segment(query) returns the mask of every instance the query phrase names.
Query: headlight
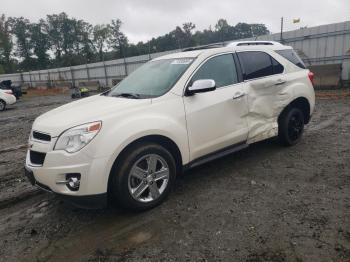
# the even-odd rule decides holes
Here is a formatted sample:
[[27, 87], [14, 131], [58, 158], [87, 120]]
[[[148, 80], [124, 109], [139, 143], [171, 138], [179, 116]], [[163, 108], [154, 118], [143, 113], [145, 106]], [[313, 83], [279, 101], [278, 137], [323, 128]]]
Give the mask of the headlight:
[[85, 146], [97, 135], [100, 130], [102, 126], [102, 121], [97, 122], [89, 123], [72, 128], [67, 130], [60, 135], [55, 145], [54, 150], [64, 150], [67, 152], [72, 153], [76, 152], [80, 150]]

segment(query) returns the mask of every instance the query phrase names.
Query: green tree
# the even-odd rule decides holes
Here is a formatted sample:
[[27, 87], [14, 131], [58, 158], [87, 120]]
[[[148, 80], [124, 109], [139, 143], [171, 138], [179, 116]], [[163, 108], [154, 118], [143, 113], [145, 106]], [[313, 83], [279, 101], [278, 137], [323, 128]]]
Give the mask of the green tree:
[[12, 39], [11, 38], [10, 25], [9, 21], [5, 16], [4, 14], [0, 16], [0, 64], [2, 69], [2, 73], [10, 73], [13, 69], [13, 63], [11, 59], [11, 55], [13, 47]]
[[18, 18], [11, 18], [10, 17], [11, 31], [16, 38], [16, 55], [20, 58], [22, 59], [21, 66], [22, 68], [26, 70], [30, 70], [33, 66], [32, 53], [31, 30], [30, 32], [31, 26], [29, 20], [22, 17]]
[[92, 25], [82, 20], [78, 20], [74, 18], [71, 18], [64, 12], [57, 15], [48, 15], [46, 21], [48, 34], [51, 45], [51, 49], [55, 55], [55, 66], [69, 66], [79, 64], [92, 62], [94, 61], [95, 53], [93, 43], [93, 31]]
[[0, 74], [2, 74], [6, 73], [6, 72], [3, 65], [0, 63]]
[[86, 63], [93, 62], [95, 54], [95, 49], [93, 41], [93, 26], [90, 24], [82, 20], [77, 20], [79, 21], [75, 21], [74, 26], [76, 38], [74, 41], [76, 44], [76, 50], [75, 54], [81, 55], [84, 59]]
[[60, 15], [55, 14], [51, 15], [47, 15], [46, 21], [47, 31], [51, 45], [51, 50], [54, 52], [56, 60], [60, 61], [62, 54], [63, 40], [62, 27], [63, 21], [66, 17], [65, 13], [58, 14]]
[[225, 41], [225, 37], [227, 34], [229, 30], [229, 26], [230, 27], [227, 21], [226, 20], [221, 18], [221, 20], [220, 18], [215, 26], [216, 31], [219, 32], [220, 36], [220, 41], [223, 42]]
[[4, 15], [0, 16], [0, 64], [1, 72], [12, 72], [17, 68], [28, 70], [40, 68], [69, 66], [123, 57], [139, 55], [165, 51], [197, 45], [202, 45], [251, 37], [255, 37], [270, 33], [264, 24], [255, 24], [239, 23], [234, 26], [228, 24], [225, 19], [219, 19], [215, 25], [213, 30], [211, 26], [203, 31], [195, 31], [196, 26], [191, 22], [184, 23], [180, 26], [176, 26], [174, 30], [145, 42], [139, 42], [135, 44], [129, 44], [126, 36], [122, 31], [122, 21], [118, 19], [112, 20], [110, 24], [93, 26], [85, 21], [72, 18], [63, 12], [58, 14], [47, 15], [46, 19], [33, 24], [23, 17], [6, 19]]
[[30, 38], [31, 44], [33, 48], [33, 52], [36, 57], [37, 61], [37, 65], [38, 69], [42, 69], [47, 68], [47, 67], [49, 63], [49, 57], [48, 52], [50, 48], [50, 44], [49, 37], [47, 33], [47, 25], [44, 20], [41, 19], [38, 23], [35, 23], [31, 25], [30, 30], [31, 40]]
[[185, 43], [184, 43], [186, 47], [188, 47], [195, 44], [193, 37], [193, 33], [191, 32], [197, 27], [191, 22], [186, 22], [188, 23], [184, 23], [182, 28], [185, 35]]
[[182, 27], [177, 26], [173, 32], [172, 37], [173, 35], [173, 39], [174, 37], [177, 44], [177, 48], [181, 49], [181, 48], [185, 47], [186, 36], [182, 29], [180, 28]]
[[70, 54], [78, 53], [79, 48], [76, 48], [77, 45], [79, 45], [79, 36], [80, 34], [79, 21], [78, 21], [74, 19], [70, 19], [67, 14], [63, 13], [60, 13], [62, 19], [61, 22], [61, 27], [62, 41], [63, 39], [62, 46], [63, 52], [67, 55], [72, 55]]
[[117, 57], [125, 57], [126, 55], [126, 48], [128, 44], [128, 40], [127, 38], [121, 30], [122, 22], [120, 19], [116, 19], [111, 21], [110, 29], [111, 31], [111, 38], [110, 36], [109, 42], [110, 46], [116, 51]]
[[271, 33], [270, 32], [264, 24], [250, 24], [252, 35], [254, 37], [262, 35], [266, 35]]
[[108, 43], [110, 39], [111, 35], [111, 29], [109, 25], [95, 25], [93, 29], [93, 42], [95, 47], [98, 52], [99, 57], [99, 61], [103, 61], [104, 59], [104, 53], [103, 55], [104, 49], [107, 50], [108, 48]]
[[252, 32], [251, 27], [249, 24], [245, 23], [238, 23], [235, 27], [234, 26], [236, 33], [235, 37], [238, 39], [242, 39], [251, 37], [253, 36]]

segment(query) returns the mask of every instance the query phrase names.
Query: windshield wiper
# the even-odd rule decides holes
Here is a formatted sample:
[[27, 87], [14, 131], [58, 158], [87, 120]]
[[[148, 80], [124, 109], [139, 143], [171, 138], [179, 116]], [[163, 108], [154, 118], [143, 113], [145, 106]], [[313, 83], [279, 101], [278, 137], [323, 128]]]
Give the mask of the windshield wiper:
[[139, 99], [141, 98], [140, 94], [130, 93], [119, 93], [111, 95], [114, 97], [122, 97], [126, 98]]

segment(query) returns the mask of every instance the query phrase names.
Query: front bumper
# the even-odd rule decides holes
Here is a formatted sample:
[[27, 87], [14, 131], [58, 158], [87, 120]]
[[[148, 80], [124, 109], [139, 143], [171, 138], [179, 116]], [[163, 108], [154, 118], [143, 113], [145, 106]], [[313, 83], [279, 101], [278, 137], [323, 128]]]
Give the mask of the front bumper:
[[26, 176], [31, 184], [34, 185], [47, 192], [54, 193], [64, 200], [71, 203], [76, 206], [81, 208], [92, 209], [104, 208], [106, 207], [108, 202], [107, 193], [98, 194], [92, 195], [72, 195], [62, 194], [55, 192], [53, 192], [49, 186], [42, 184], [36, 180], [33, 171], [29, 169], [25, 166], [24, 171], [25, 176]]
[[[29, 142], [30, 148], [27, 153], [25, 165], [25, 172], [31, 182], [43, 189], [60, 195], [64, 198], [74, 202], [78, 202], [79, 206], [87, 206], [86, 204], [93, 206], [100, 205], [99, 207], [105, 206], [107, 202], [107, 194], [108, 180], [111, 167], [110, 165], [109, 156], [96, 158], [86, 152], [87, 146], [77, 153], [68, 153], [62, 150], [53, 150], [57, 137], [52, 137], [51, 141], [43, 141], [30, 138]], [[74, 190], [62, 182], [67, 180], [67, 176], [73, 174], [79, 174], [80, 178], [80, 185], [78, 190]], [[45, 155], [40, 160], [33, 158], [31, 151]]]

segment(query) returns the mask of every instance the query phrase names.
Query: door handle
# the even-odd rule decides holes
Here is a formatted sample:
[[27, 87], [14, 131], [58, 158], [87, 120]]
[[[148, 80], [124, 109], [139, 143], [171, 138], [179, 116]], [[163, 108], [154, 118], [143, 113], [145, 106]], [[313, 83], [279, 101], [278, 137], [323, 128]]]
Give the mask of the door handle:
[[233, 99], [237, 99], [242, 97], [246, 95], [245, 93], [238, 92], [234, 94]]
[[275, 84], [276, 85], [281, 85], [287, 82], [285, 81], [287, 80], [279, 79], [278, 79]]

